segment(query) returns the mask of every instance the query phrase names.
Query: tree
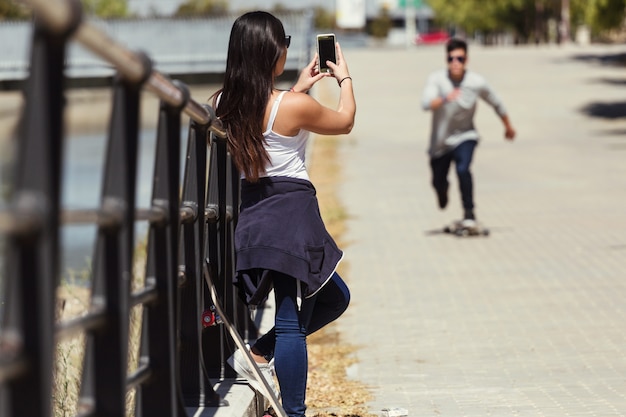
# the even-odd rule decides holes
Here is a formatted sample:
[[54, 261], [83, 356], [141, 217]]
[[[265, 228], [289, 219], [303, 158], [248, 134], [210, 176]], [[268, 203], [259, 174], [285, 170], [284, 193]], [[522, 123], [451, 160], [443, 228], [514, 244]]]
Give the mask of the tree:
[[314, 24], [315, 28], [322, 29], [329, 29], [335, 27], [335, 15], [324, 8], [319, 6], [314, 8]]
[[82, 2], [85, 14], [90, 15], [94, 15], [103, 18], [120, 18], [128, 16], [128, 9], [126, 0], [82, 0]]
[[187, 0], [185, 3], [181, 4], [175, 13], [175, 16], [184, 17], [191, 17], [213, 15], [222, 15], [227, 13], [228, 9], [227, 0]]
[[456, 26], [468, 33], [479, 31], [487, 33], [502, 31], [513, 26], [515, 23], [512, 18], [513, 12], [519, 9], [526, 0], [492, 0], [488, 1], [474, 0], [429, 0], [428, 3], [435, 12], [436, 18], [438, 22], [441, 26]]
[[590, 0], [581, 3], [586, 3], [585, 14], [585, 21], [589, 26], [594, 34], [600, 34], [605, 31], [619, 28], [623, 26], [626, 13], [626, 0]]
[[11, 0], [0, 0], [0, 20], [22, 20], [30, 18], [31, 13], [24, 5], [18, 4]]
[[388, 9], [386, 7], [382, 7], [377, 17], [371, 21], [369, 29], [370, 34], [375, 38], [379, 39], [383, 39], [387, 37], [389, 32], [393, 25]]
[[[434, 11], [438, 23], [443, 26], [453, 26], [461, 29], [470, 34], [480, 31], [486, 34], [492, 33], [513, 32], [518, 39], [523, 42], [533, 41], [537, 43], [548, 39], [548, 21], [561, 22], [563, 17], [562, 8], [563, 0], [429, 0], [428, 3]], [[605, 31], [617, 28], [623, 25], [626, 12], [626, 0], [568, 0], [572, 27], [581, 24], [588, 24], [596, 35]], [[571, 26], [566, 22], [566, 28]]]

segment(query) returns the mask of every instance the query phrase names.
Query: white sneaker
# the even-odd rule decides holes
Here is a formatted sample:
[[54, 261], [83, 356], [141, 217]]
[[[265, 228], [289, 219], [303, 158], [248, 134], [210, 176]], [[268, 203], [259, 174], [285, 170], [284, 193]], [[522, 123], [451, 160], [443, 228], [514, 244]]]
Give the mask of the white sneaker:
[[[262, 382], [258, 381], [253, 371], [248, 364], [241, 351], [237, 349], [232, 356], [227, 359], [227, 363], [241, 376], [248, 380], [254, 389], [264, 395], [265, 389]], [[279, 393], [274, 380], [274, 370], [273, 359], [268, 363], [256, 363], [256, 364], [264, 378], [273, 392], [276, 398], [279, 399]]]
[[461, 221], [461, 226], [468, 229], [475, 228], [477, 224], [475, 220], [471, 219], [465, 219]]

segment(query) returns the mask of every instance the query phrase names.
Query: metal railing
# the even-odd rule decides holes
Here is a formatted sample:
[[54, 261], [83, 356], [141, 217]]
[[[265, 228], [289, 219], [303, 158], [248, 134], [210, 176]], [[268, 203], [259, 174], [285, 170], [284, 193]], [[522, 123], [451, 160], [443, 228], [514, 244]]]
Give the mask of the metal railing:
[[[188, 408], [225, 405], [213, 389], [211, 379], [235, 376], [233, 371], [223, 365], [233, 349], [222, 326], [202, 327], [201, 316], [212, 304], [204, 283], [205, 271], [215, 285], [227, 315], [237, 324], [239, 332], [254, 337], [255, 328], [233, 291], [234, 255], [233, 236], [238, 214], [239, 180], [227, 151], [225, 131], [209, 106], [199, 104], [190, 96], [186, 86], [153, 70], [147, 55], [129, 51], [83, 20], [78, 1], [28, 0], [36, 11], [28, 78], [17, 146], [16, 167], [9, 207], [0, 213], [0, 233], [5, 236], [5, 282], [6, 308], [0, 332], [0, 417], [51, 417], [56, 343], [77, 334], [85, 335], [85, 348], [76, 416], [186, 416]], [[118, 69], [113, 85], [113, 111], [110, 120], [100, 205], [96, 209], [66, 210], [60, 203], [63, 154], [64, 63], [68, 42], [72, 37]], [[98, 227], [92, 269], [92, 289], [88, 314], [68, 321], [56, 320], [56, 290], [59, 284], [60, 229], [64, 224], [93, 223]], [[140, 209], [135, 202], [141, 92], [145, 87], [160, 98], [151, 206]], [[134, 226], [137, 221], [149, 222], [143, 286], [132, 290], [136, 257]], [[131, 311], [139, 306], [142, 310], [139, 357], [129, 373], [129, 331]], [[190, 117], [184, 178], [180, 178], [181, 113]], [[132, 404], [128, 403], [129, 391], [134, 393]]]

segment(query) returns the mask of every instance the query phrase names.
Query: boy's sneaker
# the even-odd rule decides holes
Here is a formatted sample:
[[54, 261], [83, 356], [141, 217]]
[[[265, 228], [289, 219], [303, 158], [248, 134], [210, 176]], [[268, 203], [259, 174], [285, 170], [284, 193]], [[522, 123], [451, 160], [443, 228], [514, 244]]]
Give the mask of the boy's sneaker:
[[471, 229], [476, 227], [477, 225], [477, 224], [476, 220], [467, 218], [461, 221], [461, 226], [464, 228]]
[[[241, 376], [248, 380], [248, 381], [253, 387], [257, 391], [264, 395], [265, 391], [263, 383], [257, 380], [253, 371], [248, 364], [241, 351], [237, 349], [232, 356], [227, 359], [227, 363]], [[256, 363], [257, 366], [277, 399], [279, 399], [279, 393], [274, 380], [274, 372], [273, 359], [268, 363]]]
[[469, 209], [464, 211], [464, 218], [461, 222], [461, 226], [464, 228], [469, 229], [475, 228], [477, 225], [476, 218], [474, 213], [473, 210]]

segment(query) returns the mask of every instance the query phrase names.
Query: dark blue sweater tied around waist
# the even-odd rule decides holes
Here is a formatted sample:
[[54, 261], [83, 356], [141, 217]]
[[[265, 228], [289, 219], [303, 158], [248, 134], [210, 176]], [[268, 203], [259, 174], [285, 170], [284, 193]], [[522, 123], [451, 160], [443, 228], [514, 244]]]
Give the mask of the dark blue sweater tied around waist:
[[240, 212], [235, 234], [236, 264], [236, 276], [234, 282], [247, 303], [252, 306], [263, 303], [272, 287], [272, 271], [291, 276], [300, 281], [303, 298], [313, 296], [331, 278], [343, 256], [343, 252], [338, 247], [326, 229], [320, 214], [315, 188], [310, 181], [285, 177], [264, 177], [254, 184], [242, 179]]

